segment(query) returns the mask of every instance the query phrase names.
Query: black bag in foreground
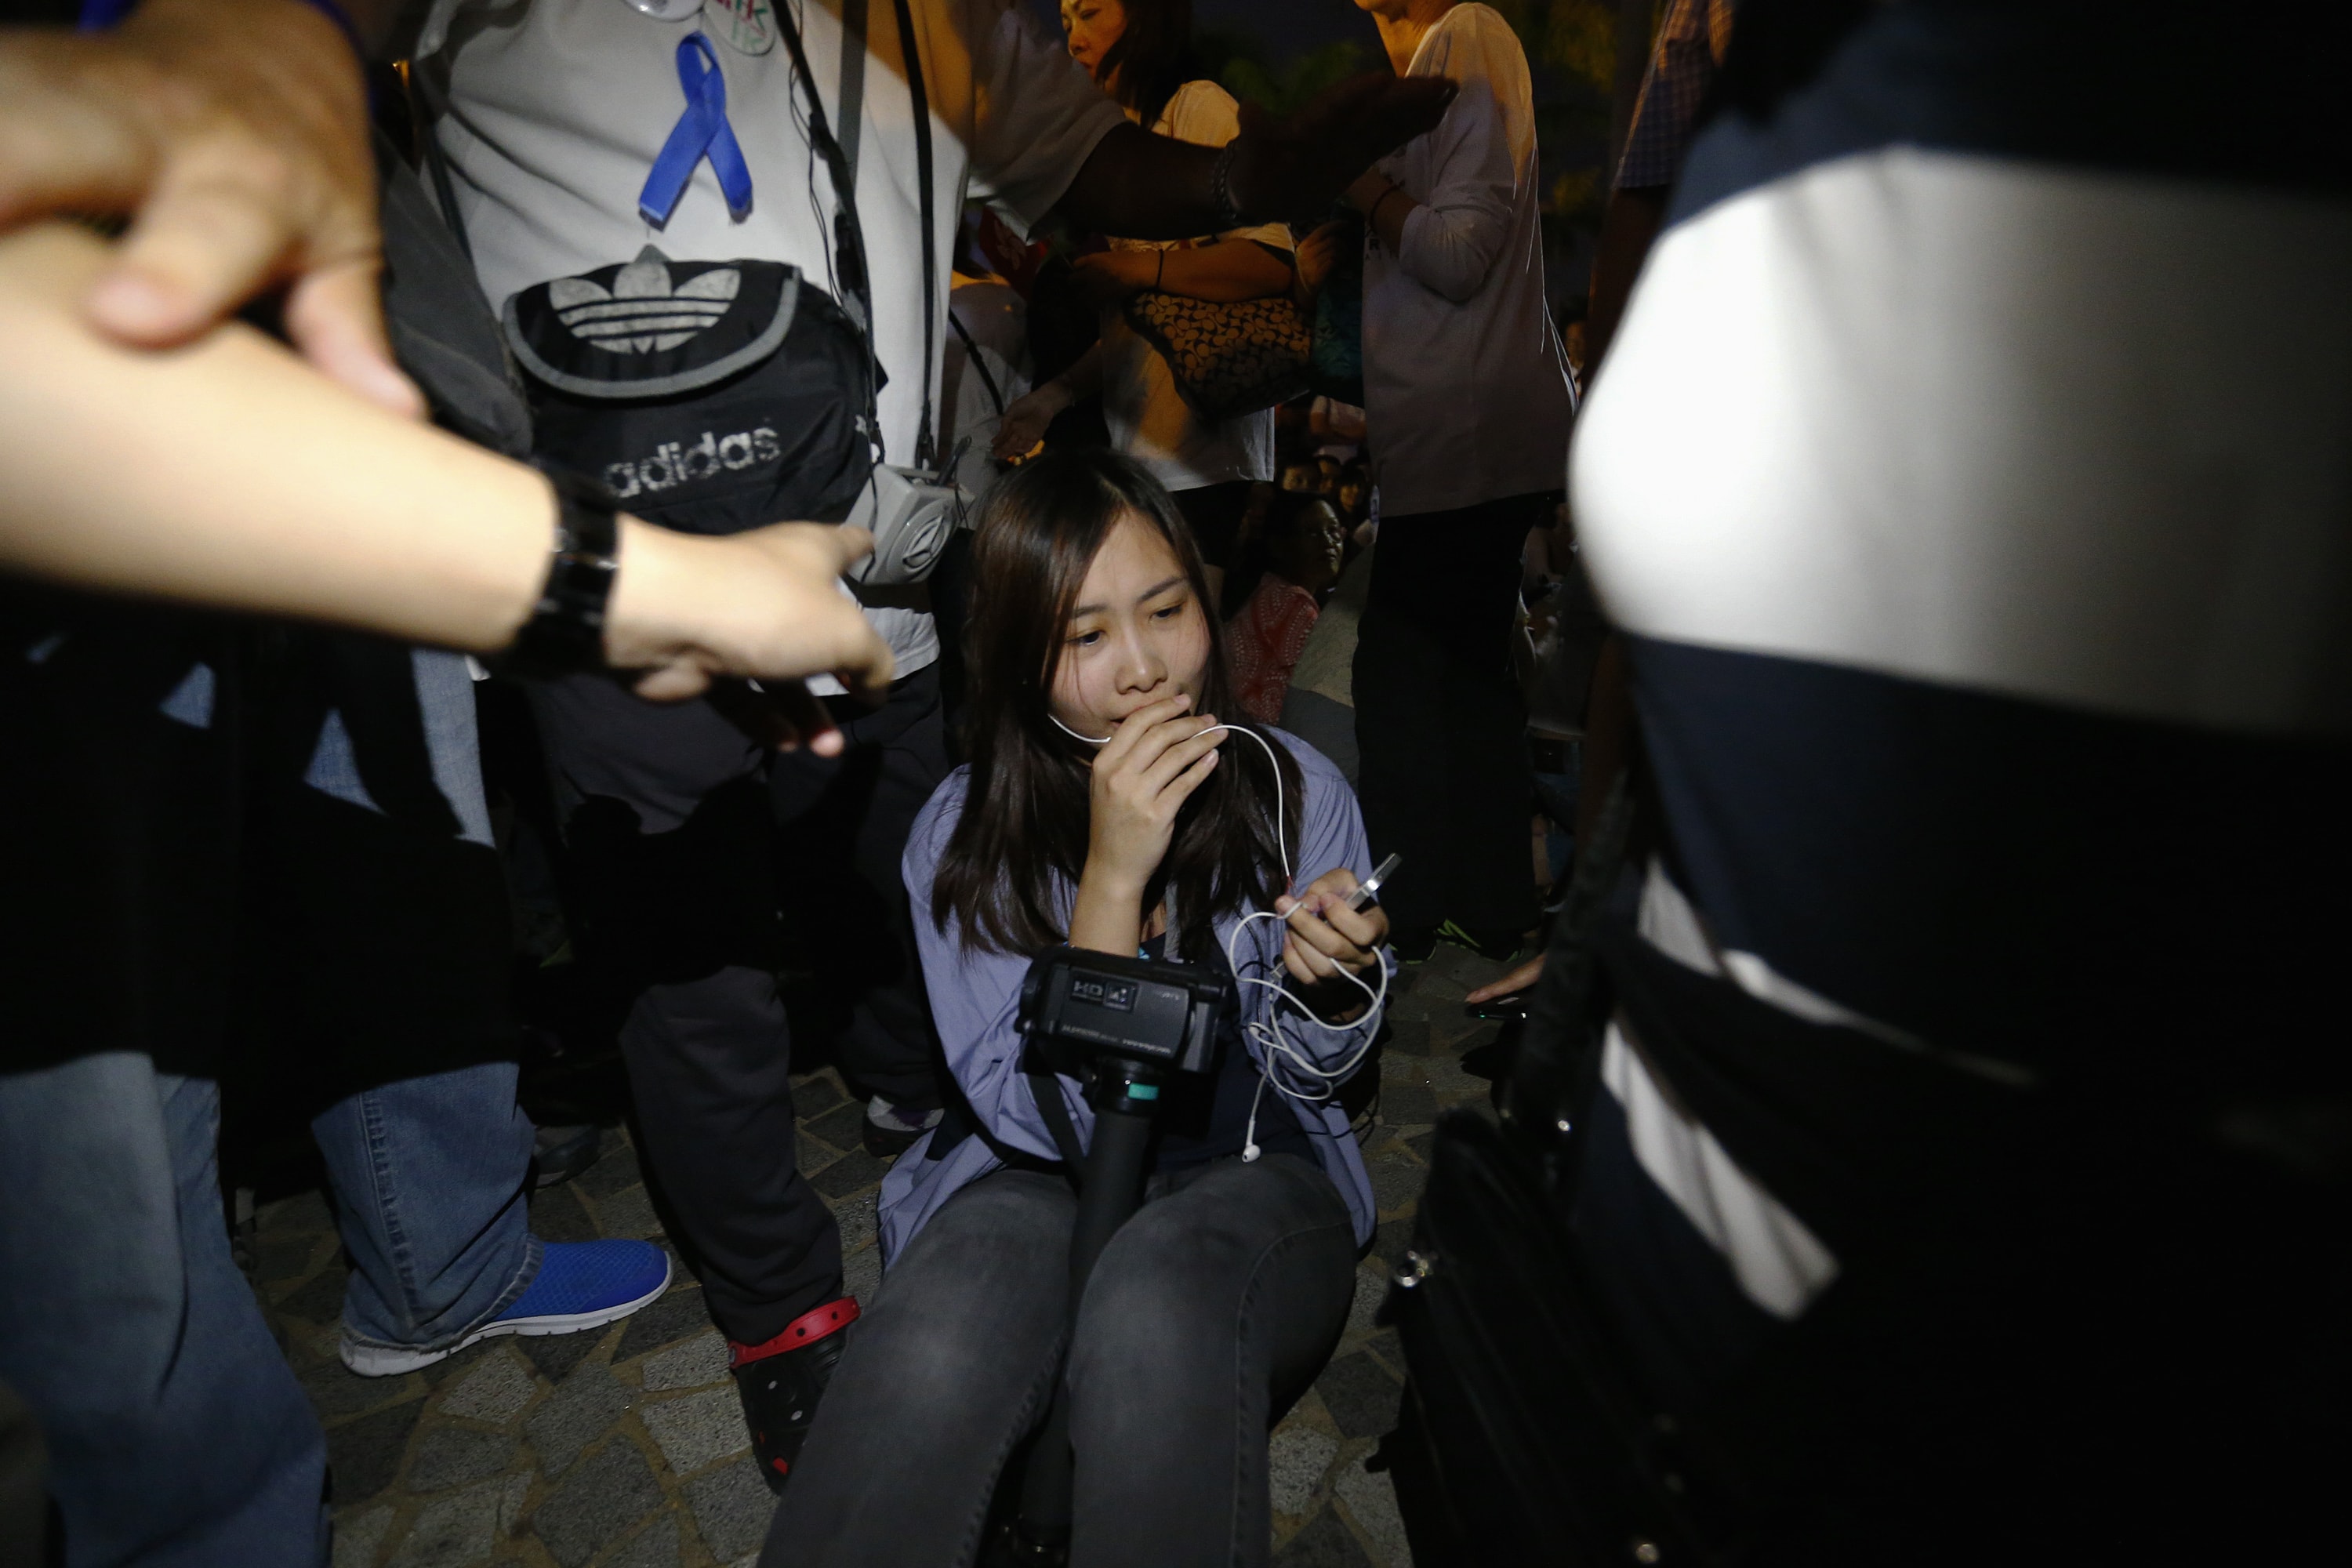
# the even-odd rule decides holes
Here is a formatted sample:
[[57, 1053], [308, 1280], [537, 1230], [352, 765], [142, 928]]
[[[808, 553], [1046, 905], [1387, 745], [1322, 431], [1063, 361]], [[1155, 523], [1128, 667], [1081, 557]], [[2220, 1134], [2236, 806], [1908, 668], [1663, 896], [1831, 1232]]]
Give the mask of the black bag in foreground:
[[1382, 1446], [1419, 1568], [1486, 1568], [1492, 1564], [1714, 1563], [1723, 1559], [1702, 1543], [1683, 1484], [1675, 1432], [1655, 1425], [1620, 1375], [1612, 1332], [1595, 1319], [1568, 1231], [1573, 1130], [1598, 1077], [1599, 1042], [1594, 931], [1622, 858], [1630, 810], [1621, 784], [1558, 915], [1526, 1028], [1501, 1084], [1502, 1126], [1461, 1110], [1440, 1121], [1410, 1249], [1400, 1263], [1382, 1317], [1397, 1326], [1410, 1373], [1401, 1423]]

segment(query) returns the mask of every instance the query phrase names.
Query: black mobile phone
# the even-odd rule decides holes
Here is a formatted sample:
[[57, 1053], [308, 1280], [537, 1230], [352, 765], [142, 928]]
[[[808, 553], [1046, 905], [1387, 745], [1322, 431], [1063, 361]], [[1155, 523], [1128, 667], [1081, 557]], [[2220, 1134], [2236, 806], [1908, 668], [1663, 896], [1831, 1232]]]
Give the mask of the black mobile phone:
[[1465, 1005], [1465, 1016], [1473, 1020], [1507, 1022], [1524, 1018], [1527, 1014], [1527, 995], [1521, 993], [1491, 999], [1483, 1003]]

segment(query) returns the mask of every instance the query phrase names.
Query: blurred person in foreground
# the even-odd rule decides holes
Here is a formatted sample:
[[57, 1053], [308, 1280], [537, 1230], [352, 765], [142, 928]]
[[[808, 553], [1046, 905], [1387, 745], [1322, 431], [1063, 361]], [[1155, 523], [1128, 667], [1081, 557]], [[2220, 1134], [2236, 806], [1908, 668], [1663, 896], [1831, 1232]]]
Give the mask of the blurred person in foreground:
[[2336, 63], [2213, 29], [2202, 5], [2142, 5], [2126, 31], [2097, 4], [1745, 5], [1729, 44], [1717, 115], [1696, 140], [1577, 434], [1572, 482], [1581, 552], [1624, 645], [1641, 737], [1639, 831], [1595, 936], [1607, 979], [1586, 1095], [1565, 1113], [1561, 1228], [1587, 1341], [1548, 1366], [1601, 1368], [1615, 1392], [1554, 1400], [1557, 1435], [1587, 1460], [1557, 1502], [1592, 1528], [1567, 1549], [1606, 1561], [1634, 1517], [1661, 1561], [1989, 1563], [2229, 1561], [2253, 1517], [2278, 1541], [2326, 1539], [2352, 1432], [2352, 1064], [2338, 1042], [2352, 790], [2352, 469], [2351, 135], [2332, 107]]
[[623, 516], [602, 558], [603, 603], [549, 593], [552, 552], [592, 552], [540, 474], [333, 387], [248, 327], [223, 326], [169, 355], [121, 348], [93, 332], [79, 303], [114, 258], [87, 232], [41, 224], [0, 237], [0, 333], [20, 354], [0, 396], [0, 690], [12, 741], [0, 769], [7, 913], [0, 921], [0, 984], [12, 1000], [0, 1084], [0, 1373], [42, 1421], [68, 1565], [164, 1563], [311, 1565], [324, 1559], [324, 1438], [230, 1257], [213, 1165], [221, 1036], [236, 909], [241, 714], [234, 616], [257, 615], [313, 620], [482, 656], [555, 650], [625, 670], [645, 696], [682, 700], [725, 679], [766, 678], [820, 748], [839, 746], [793, 677], [831, 669], [862, 690], [888, 679], [889, 653], [832, 584], [866, 542], [856, 532], [792, 524], [723, 540], [688, 539]]

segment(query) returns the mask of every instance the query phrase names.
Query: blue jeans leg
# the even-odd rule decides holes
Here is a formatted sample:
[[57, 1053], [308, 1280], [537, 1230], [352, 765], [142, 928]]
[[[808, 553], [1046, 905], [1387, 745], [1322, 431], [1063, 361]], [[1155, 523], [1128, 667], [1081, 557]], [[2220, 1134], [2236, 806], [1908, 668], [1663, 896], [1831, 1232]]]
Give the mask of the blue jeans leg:
[[[541, 1246], [529, 1236], [525, 1189], [533, 1130], [515, 1102], [517, 1069], [513, 1063], [493, 1062], [388, 1083], [352, 1096], [316, 1117], [311, 1127], [335, 1190], [339, 1228], [353, 1266], [344, 1304], [344, 1327], [362, 1341], [403, 1348], [436, 1349], [499, 1314], [522, 1294], [540, 1266]], [[471, 681], [462, 656], [418, 648], [411, 653], [418, 706], [434, 778], [469, 842], [491, 842]], [[330, 713], [304, 777], [310, 786], [352, 804], [373, 807], [341, 714]]]
[[[411, 649], [415, 692], [428, 761], [434, 781], [457, 820], [461, 838], [488, 847], [494, 839], [481, 773], [479, 731], [468, 668], [463, 656], [440, 650]], [[303, 782], [331, 797], [375, 811], [383, 809], [369, 794], [362, 775], [348, 726], [340, 710], [328, 710]]]
[[542, 1247], [528, 1232], [527, 1178], [533, 1128], [516, 1104], [517, 1067], [495, 1062], [390, 1083], [352, 1095], [316, 1117], [311, 1127], [334, 1188], [339, 1229], [353, 1265], [343, 1304], [345, 1330], [362, 1342], [404, 1348], [436, 1349], [496, 1316], [521, 1296], [538, 1269]]
[[50, 1447], [52, 1489], [63, 1517], [67, 1568], [315, 1568], [326, 1560], [325, 1444], [316, 1417], [270, 1336], [229, 1250], [215, 1173], [218, 1093], [211, 1081], [159, 1075], [144, 1055], [110, 1051], [37, 1071], [0, 1075], [0, 1373], [38, 1415]]

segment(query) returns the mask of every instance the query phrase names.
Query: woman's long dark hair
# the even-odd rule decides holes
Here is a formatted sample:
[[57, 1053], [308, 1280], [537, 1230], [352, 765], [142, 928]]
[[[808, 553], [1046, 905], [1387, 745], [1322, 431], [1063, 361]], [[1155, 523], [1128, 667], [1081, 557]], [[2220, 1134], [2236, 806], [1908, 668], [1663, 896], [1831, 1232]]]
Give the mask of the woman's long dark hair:
[[[1024, 466], [999, 482], [984, 507], [971, 552], [972, 608], [965, 637], [968, 693], [963, 722], [971, 773], [961, 813], [936, 872], [930, 914], [942, 930], [952, 913], [968, 945], [1004, 952], [1035, 952], [1066, 940], [1068, 901], [1086, 864], [1090, 824], [1090, 748], [1053, 725], [1048, 699], [1066, 643], [1067, 623], [1094, 558], [1121, 517], [1137, 515], [1170, 542], [1208, 626], [1210, 646], [1198, 709], [1235, 725], [1248, 724], [1228, 685], [1222, 634], [1197, 545], [1165, 489], [1131, 458], [1102, 449], [1053, 453]], [[1169, 849], [1143, 896], [1147, 911], [1168, 896], [1177, 923], [1171, 954], [1198, 961], [1213, 952], [1213, 921], [1248, 903], [1269, 910], [1288, 879], [1278, 850], [1267, 754], [1256, 742], [1226, 738], [1223, 758], [1181, 809]], [[1294, 856], [1301, 835], [1303, 778], [1285, 745], [1268, 736], [1279, 763], [1283, 830]]]
[[1202, 73], [1192, 45], [1192, 11], [1191, 0], [1125, 0], [1126, 26], [1119, 39], [1102, 57], [1101, 79], [1116, 82], [1114, 99], [1136, 112], [1144, 130], [1150, 131], [1177, 89]]

